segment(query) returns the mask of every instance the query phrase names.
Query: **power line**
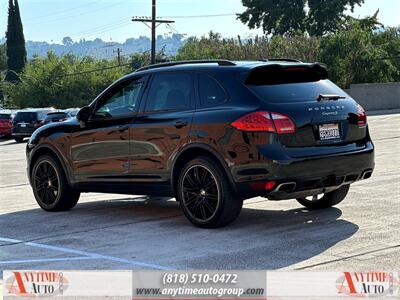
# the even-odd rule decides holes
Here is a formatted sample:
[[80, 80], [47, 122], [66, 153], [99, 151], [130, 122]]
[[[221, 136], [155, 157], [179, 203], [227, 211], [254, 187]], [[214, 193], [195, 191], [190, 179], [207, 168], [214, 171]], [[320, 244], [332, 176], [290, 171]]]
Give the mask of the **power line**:
[[216, 14], [198, 15], [188, 15], [170, 16], [164, 16], [159, 18], [172, 18], [179, 19], [196, 18], [201, 18], [218, 17], [236, 16], [239, 14], [237, 13], [227, 13], [223, 14]]
[[88, 3], [71, 8], [47, 14], [33, 17], [26, 19], [27, 21], [32, 20], [49, 17], [49, 16], [60, 15], [64, 14], [66, 12], [77, 10], [83, 7], [89, 6], [93, 4], [100, 2], [98, 1], [94, 1], [89, 3]]
[[[89, 29], [75, 34], [70, 35], [68, 36], [76, 40], [83, 39], [85, 38], [94, 36], [102, 33], [112, 31], [121, 28], [126, 27], [131, 24], [129, 17], [123, 19], [121, 19], [115, 22], [95, 27]], [[56, 37], [53, 37], [52, 40], [56, 40], [64, 38], [66, 36], [60, 36]]]
[[125, 18], [120, 19], [113, 21], [115, 22], [108, 23], [98, 26], [93, 27], [76, 33], [77, 34], [73, 34], [70, 36], [75, 36], [89, 34], [93, 32], [95, 32], [103, 30], [116, 26], [120, 25], [127, 22], [130, 23], [129, 17], [127, 17]]
[[116, 3], [99, 8], [77, 14], [75, 14], [67, 16], [60, 18], [53, 19], [47, 20], [40, 22], [32, 23], [28, 23], [25, 25], [37, 25], [55, 22], [57, 22], [68, 19], [73, 18], [80, 16], [89, 14], [113, 7], [126, 3], [126, 1], [122, 1], [117, 3]]
[[[285, 7], [281, 8], [275, 8], [259, 11], [248, 9], [247, 8], [244, 12], [238, 13], [233, 12], [231, 13], [207, 14], [193, 15], [181, 15], [163, 16], [159, 18], [187, 19], [194, 18], [201, 18], [220, 17], [237, 16], [243, 14], [241, 13], [247, 12], [250, 14], [264, 14], [272, 12], [284, 11], [288, 11], [289, 9], [288, 7]], [[313, 6], [313, 8], [317, 8], [324, 7], [332, 3], [337, 4], [339, 0], [326, 0], [322, 3], [319, 3]], [[345, 7], [346, 7], [350, 5], [345, 5]]]
[[97, 72], [99, 72], [112, 69], [129, 66], [133, 66], [132, 65], [131, 63], [127, 63], [123, 64], [114, 66], [106, 67], [85, 71], [74, 73], [66, 74], [58, 76], [55, 77], [60, 78], [61, 78], [74, 76], [87, 74]]
[[125, 20], [125, 21], [117, 23], [116, 24], [107, 26], [97, 30], [89, 30], [82, 35], [73, 35], [72, 37], [78, 38], [80, 39], [88, 37], [90, 37], [103, 33], [126, 27], [131, 24], [129, 20]]

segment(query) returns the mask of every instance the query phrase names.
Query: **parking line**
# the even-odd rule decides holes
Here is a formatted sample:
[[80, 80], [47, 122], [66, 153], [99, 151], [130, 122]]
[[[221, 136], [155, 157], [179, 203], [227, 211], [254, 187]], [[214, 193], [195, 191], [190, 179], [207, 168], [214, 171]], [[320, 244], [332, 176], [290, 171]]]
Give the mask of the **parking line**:
[[116, 262], [128, 264], [132, 266], [143, 267], [152, 269], [167, 270], [173, 270], [174, 268], [162, 266], [160, 265], [142, 262], [134, 260], [125, 259], [111, 256], [88, 252], [74, 249], [55, 246], [31, 242], [26, 242], [19, 240], [0, 237], [0, 241], [13, 243], [16, 244], [24, 244], [24, 245], [43, 249], [57, 251], [84, 256], [95, 259], [101, 259]]
[[85, 260], [91, 260], [96, 258], [85, 256], [84, 257], [79, 257], [63, 258], [59, 258], [39, 259], [32, 259], [24, 260], [4, 261], [0, 261], [0, 265], [6, 265], [24, 263], [28, 263], [47, 262], [55, 262], [66, 261]]

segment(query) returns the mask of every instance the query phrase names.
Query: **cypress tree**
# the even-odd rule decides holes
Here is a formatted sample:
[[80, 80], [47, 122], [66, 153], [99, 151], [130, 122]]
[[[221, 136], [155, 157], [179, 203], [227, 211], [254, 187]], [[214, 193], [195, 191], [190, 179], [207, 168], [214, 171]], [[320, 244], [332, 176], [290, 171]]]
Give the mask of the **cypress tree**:
[[19, 73], [22, 71], [26, 63], [26, 55], [25, 40], [23, 32], [23, 27], [21, 19], [19, 7], [18, 0], [9, 0], [8, 23], [7, 31], [6, 35], [7, 41], [7, 61], [8, 71], [6, 76], [6, 80], [13, 82], [19, 81], [19, 77], [13, 72]]

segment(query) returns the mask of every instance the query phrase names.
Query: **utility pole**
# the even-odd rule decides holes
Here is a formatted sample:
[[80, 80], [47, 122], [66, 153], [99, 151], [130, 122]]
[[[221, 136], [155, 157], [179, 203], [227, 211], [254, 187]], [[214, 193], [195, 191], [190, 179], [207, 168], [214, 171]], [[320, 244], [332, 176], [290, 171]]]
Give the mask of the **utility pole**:
[[118, 59], [118, 65], [121, 65], [121, 54], [122, 50], [118, 47], [116, 52], [114, 49], [113, 53], [117, 53]]
[[[145, 17], [133, 17], [132, 20], [134, 22], [141, 22], [147, 26], [151, 29], [151, 60], [152, 64], [156, 64], [156, 28], [161, 24], [170, 24], [176, 22], [172, 20], [167, 20], [157, 19], [156, 14], [156, 0], [152, 0], [152, 16], [151, 18]], [[151, 26], [150, 26], [146, 23], [151, 23]]]

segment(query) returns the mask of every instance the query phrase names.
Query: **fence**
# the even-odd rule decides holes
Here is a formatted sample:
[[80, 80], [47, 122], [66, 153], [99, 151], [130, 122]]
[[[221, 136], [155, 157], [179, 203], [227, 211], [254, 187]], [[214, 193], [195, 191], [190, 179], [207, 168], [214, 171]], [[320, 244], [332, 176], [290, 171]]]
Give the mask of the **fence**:
[[345, 91], [350, 94], [350, 95], [368, 111], [376, 111], [383, 110], [400, 109], [400, 81], [395, 83], [378, 83], [356, 84], [351, 85], [349, 89]]

